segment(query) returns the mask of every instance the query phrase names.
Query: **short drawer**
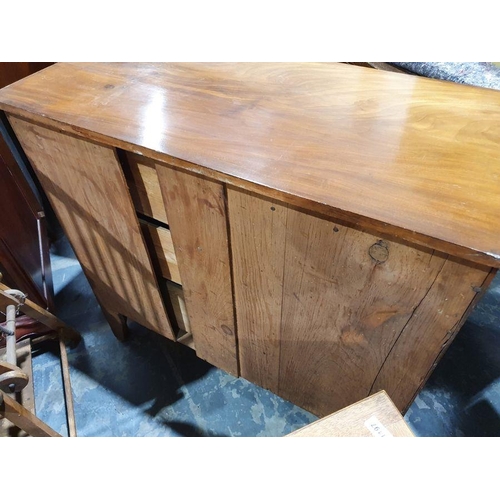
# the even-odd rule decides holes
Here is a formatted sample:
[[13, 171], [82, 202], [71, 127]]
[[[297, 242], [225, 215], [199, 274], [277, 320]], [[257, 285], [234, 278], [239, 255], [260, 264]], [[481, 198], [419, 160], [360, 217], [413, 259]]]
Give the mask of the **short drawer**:
[[169, 229], [157, 226], [144, 221], [140, 221], [145, 239], [153, 260], [157, 263], [161, 276], [178, 284], [182, 284], [182, 282], [178, 267], [172, 239]]
[[168, 280], [166, 282], [166, 287], [169, 297], [174, 315], [178, 326], [181, 331], [179, 332], [178, 337], [182, 337], [184, 333], [191, 333], [184, 297], [183, 290], [181, 286]]
[[160, 188], [154, 161], [138, 154], [123, 152], [120, 158], [131, 196], [133, 200], [135, 207], [138, 212], [157, 220], [165, 224], [168, 224], [166, 211]]

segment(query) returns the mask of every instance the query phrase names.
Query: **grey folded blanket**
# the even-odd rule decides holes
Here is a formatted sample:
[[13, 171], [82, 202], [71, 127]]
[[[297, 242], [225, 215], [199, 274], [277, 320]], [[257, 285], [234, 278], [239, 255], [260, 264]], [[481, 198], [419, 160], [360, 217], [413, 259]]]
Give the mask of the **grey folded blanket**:
[[437, 79], [448, 80], [459, 83], [500, 90], [500, 68], [488, 62], [462, 62], [458, 63], [452, 62], [391, 62], [390, 64], [405, 70], [419, 75]]

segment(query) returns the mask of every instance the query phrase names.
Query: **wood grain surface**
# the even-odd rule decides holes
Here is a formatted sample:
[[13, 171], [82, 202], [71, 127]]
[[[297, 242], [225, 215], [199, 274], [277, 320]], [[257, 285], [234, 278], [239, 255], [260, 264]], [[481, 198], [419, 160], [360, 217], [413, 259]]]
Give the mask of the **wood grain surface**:
[[392, 437], [415, 437], [392, 401], [383, 390], [331, 415], [310, 424], [288, 435], [287, 437], [374, 437], [366, 423], [374, 417], [383, 426], [382, 433], [388, 432]]
[[[288, 214], [286, 248], [284, 259], [285, 276], [284, 280], [280, 361], [280, 396], [296, 401], [299, 396], [304, 407], [314, 409], [315, 414], [324, 415], [362, 399], [368, 395], [375, 379], [399, 334], [409, 320], [420, 301], [432, 285], [443, 264], [443, 257], [393, 242], [381, 241], [375, 236], [292, 209]], [[370, 250], [378, 245], [387, 249], [388, 257], [385, 262], [378, 262], [371, 257]]]
[[278, 392], [281, 320], [287, 209], [285, 205], [238, 190], [228, 188], [228, 198], [234, 279], [235, 305], [237, 313], [240, 371], [242, 376], [261, 386], [274, 392]]
[[468, 315], [469, 307], [482, 292], [494, 275], [481, 266], [473, 266], [447, 259], [444, 263], [432, 286], [423, 298], [397, 339], [373, 384], [372, 393], [382, 389], [387, 391], [398, 408], [405, 412], [427, 379], [441, 357], [449, 346]]
[[451, 260], [445, 255], [393, 241], [380, 239], [373, 235], [306, 212], [274, 203], [270, 200], [229, 188], [228, 197], [241, 375], [251, 381], [267, 388], [317, 415], [323, 416], [362, 399], [374, 391], [385, 389], [401, 411], [406, 409], [450, 338], [490, 272], [490, 268]]
[[0, 108], [88, 137], [161, 160], [303, 207], [343, 218], [354, 223], [477, 262], [500, 268], [500, 95], [497, 91], [347, 65], [326, 63], [238, 64], [148, 64], [60, 63], [0, 91]]
[[186, 307], [191, 331], [198, 356], [232, 374], [238, 375], [238, 362], [230, 261], [224, 187], [221, 183], [193, 174], [184, 172], [172, 167], [158, 165], [157, 169], [160, 185], [165, 201], [172, 239], [174, 244]]
[[11, 123], [36, 172], [39, 179], [68, 237], [97, 298], [102, 306], [114, 332], [120, 337], [124, 335], [122, 315], [170, 338], [174, 338], [160, 295], [158, 287], [122, 171], [113, 149], [44, 128], [11, 116]]

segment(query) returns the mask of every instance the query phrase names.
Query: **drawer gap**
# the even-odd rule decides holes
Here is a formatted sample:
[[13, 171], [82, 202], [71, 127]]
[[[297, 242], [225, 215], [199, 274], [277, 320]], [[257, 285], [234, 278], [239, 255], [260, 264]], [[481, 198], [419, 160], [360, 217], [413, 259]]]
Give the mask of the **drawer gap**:
[[148, 224], [170, 230], [169, 224], [166, 223], [153, 218], [138, 211], [136, 211], [136, 214], [139, 220]]

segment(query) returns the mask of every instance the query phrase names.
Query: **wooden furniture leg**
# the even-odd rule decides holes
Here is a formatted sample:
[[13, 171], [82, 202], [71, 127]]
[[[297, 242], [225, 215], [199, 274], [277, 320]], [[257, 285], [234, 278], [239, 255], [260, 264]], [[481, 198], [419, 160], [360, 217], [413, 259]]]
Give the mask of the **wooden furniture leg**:
[[67, 411], [67, 415], [68, 433], [69, 437], [76, 437], [77, 435], [76, 424], [74, 412], [74, 405], [70, 379], [69, 366], [65, 342], [60, 336], [59, 338], [59, 344], [61, 360], [61, 366], [63, 378], [63, 383], [65, 399]]
[[101, 309], [113, 333], [118, 340], [123, 342], [129, 338], [129, 332], [127, 322], [127, 318], [119, 313], [114, 313], [107, 310], [101, 306]]
[[0, 390], [0, 417], [7, 419], [33, 437], [61, 437], [61, 435], [56, 432], [47, 425], [28, 410], [18, 403], [11, 397]]

